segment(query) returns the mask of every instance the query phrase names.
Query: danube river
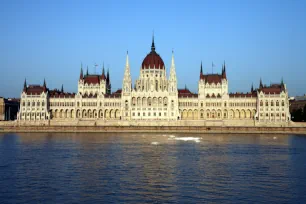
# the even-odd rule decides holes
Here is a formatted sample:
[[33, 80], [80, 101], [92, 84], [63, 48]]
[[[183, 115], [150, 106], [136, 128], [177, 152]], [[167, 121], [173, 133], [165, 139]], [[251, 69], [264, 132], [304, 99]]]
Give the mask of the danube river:
[[128, 134], [110, 133], [106, 134], [66, 133], [59, 134], [43, 133], [27, 133], [25, 134], [0, 134], [0, 203], [306, 203], [306, 137], [295, 135], [270, 135], [264, 134], [250, 135], [226, 135], [212, 134], [208, 135], [194, 134]]

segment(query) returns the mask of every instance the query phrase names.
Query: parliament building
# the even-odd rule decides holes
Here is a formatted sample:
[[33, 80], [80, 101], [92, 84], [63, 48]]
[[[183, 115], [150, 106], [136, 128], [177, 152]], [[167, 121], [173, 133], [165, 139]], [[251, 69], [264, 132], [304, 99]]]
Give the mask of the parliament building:
[[182, 120], [195, 121], [250, 121], [268, 123], [285, 123], [290, 121], [288, 93], [283, 80], [278, 84], [264, 85], [261, 80], [258, 88], [251, 88], [249, 92], [245, 93], [228, 93], [228, 84], [225, 62], [222, 66], [221, 73], [209, 74], [204, 74], [201, 66], [198, 81], [198, 93], [193, 93], [186, 88], [182, 89], [178, 89], [177, 84], [177, 76], [174, 56], [172, 52], [171, 66], [168, 74], [163, 60], [156, 51], [153, 37], [150, 53], [149, 52], [141, 64], [139, 77], [133, 86], [130, 71], [129, 59], [127, 52], [122, 88], [112, 92], [109, 71], [106, 74], [103, 66], [101, 74], [90, 74], [87, 69], [86, 73], [83, 72], [83, 67], [81, 66], [77, 93], [71, 93], [65, 92], [63, 88], [52, 90], [47, 87], [46, 81], [41, 85], [28, 85], [25, 80], [21, 95], [20, 108], [17, 116], [19, 121], [80, 121], [84, 120], [105, 121], [123, 121], [146, 121], [149, 123], [155, 121], [178, 121]]

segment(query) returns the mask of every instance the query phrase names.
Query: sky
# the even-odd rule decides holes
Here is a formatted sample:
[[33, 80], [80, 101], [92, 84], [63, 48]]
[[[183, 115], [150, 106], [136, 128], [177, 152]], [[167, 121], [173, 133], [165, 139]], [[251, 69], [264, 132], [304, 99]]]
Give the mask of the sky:
[[[221, 72], [221, 65], [225, 60], [230, 92], [249, 92], [252, 84], [257, 88], [261, 77], [264, 84], [280, 83], [282, 76], [287, 86], [290, 96], [302, 95], [306, 93], [306, 1], [300, 0], [248, 0], [174, 1], [169, 0], [139, 1], [118, 1], [114, 0], [106, 1], [67, 1], [61, 1], [1, 0], [0, 5], [0, 96], [7, 97], [20, 97], [25, 78], [29, 84], [42, 84], [45, 77], [48, 88], [52, 89], [56, 88], [60, 89], [63, 83], [65, 91], [76, 93], [81, 63], [88, 68], [90, 73], [101, 73], [103, 62], [105, 68], [109, 68], [113, 92], [121, 88], [125, 65], [126, 53], [128, 49], [133, 84], [139, 76], [140, 67], [144, 58], [150, 52], [153, 30], [154, 32], [156, 50], [164, 60], [168, 74], [170, 69], [172, 49], [174, 53], [179, 88], [188, 87], [192, 92], [197, 92], [200, 66], [202, 60], [204, 73]], [[100, 65], [95, 69], [94, 64]]]

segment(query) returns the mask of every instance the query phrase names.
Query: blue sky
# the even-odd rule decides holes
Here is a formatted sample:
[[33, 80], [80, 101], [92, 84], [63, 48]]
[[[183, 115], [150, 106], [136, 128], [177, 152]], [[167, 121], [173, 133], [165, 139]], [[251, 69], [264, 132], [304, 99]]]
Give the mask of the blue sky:
[[102, 63], [109, 67], [113, 91], [121, 87], [127, 49], [129, 53], [133, 83], [138, 76], [142, 61], [150, 49], [153, 29], [155, 34], [156, 51], [160, 54], [169, 70], [171, 61], [171, 52], [174, 48], [178, 85], [181, 89], [186, 85], [191, 91], [197, 91], [197, 87], [201, 60], [205, 74], [212, 71], [212, 61], [216, 66], [213, 71], [221, 71], [221, 64], [226, 61], [230, 92], [244, 92], [249, 91], [252, 83], [257, 87], [261, 76], [264, 83], [268, 84], [280, 81], [283, 76], [291, 96], [306, 94], [306, 1], [301, 0], [235, 1], [203, 1], [98, 1], [27, 1], [1, 0], [0, 5], [0, 46], [1, 50], [0, 59], [0, 96], [9, 97], [19, 97], [25, 77], [30, 84], [42, 84], [45, 77], [49, 88], [60, 88], [63, 83], [65, 91], [76, 92], [81, 62], [84, 66], [88, 66], [91, 73], [95, 72], [94, 63], [98, 64], [97, 73], [101, 72]]

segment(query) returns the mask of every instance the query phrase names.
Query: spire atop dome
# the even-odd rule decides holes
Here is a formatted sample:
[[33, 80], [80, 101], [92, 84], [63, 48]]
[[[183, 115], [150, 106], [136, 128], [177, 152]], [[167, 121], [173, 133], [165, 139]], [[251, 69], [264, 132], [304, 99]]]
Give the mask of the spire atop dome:
[[154, 30], [153, 32], [152, 40], [151, 51], [154, 52], [155, 52], [155, 48], [154, 37]]
[[152, 41], [151, 52], [147, 54], [147, 55], [144, 59], [142, 63], [141, 69], [165, 69], [165, 67], [164, 63], [162, 59], [159, 55], [155, 50], [154, 36], [153, 34]]

